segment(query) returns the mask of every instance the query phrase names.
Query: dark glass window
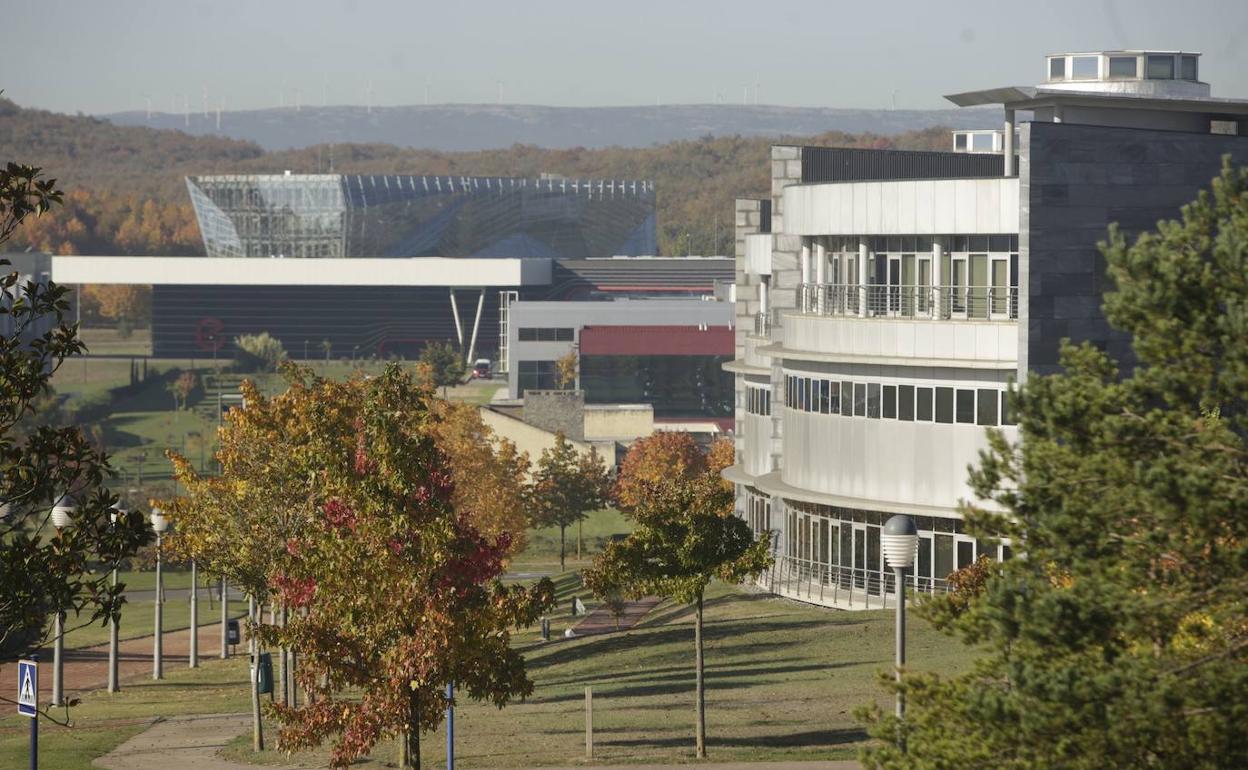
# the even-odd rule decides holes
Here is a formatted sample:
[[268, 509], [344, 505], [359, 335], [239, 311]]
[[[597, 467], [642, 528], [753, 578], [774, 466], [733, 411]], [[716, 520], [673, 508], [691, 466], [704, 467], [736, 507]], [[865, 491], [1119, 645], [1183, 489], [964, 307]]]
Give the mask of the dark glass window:
[[853, 383], [849, 381], [841, 381], [841, 414], [844, 416], [851, 416], [853, 413]]
[[822, 380], [818, 382], [820, 390], [820, 395], [819, 412], [827, 415], [830, 411], [830, 383], [826, 380]]
[[902, 385], [898, 387], [898, 419], [905, 421], [910, 421], [914, 420], [914, 386]]
[[529, 328], [521, 327], [518, 331], [518, 339], [523, 342], [532, 341], [537, 341], [537, 328]]
[[1148, 79], [1173, 79], [1175, 74], [1174, 69], [1174, 57], [1169, 55], [1151, 55], [1147, 57], [1146, 70]]
[[944, 579], [954, 570], [953, 549], [953, 535], [948, 535], [934, 534], [935, 544], [934, 552], [935, 570], [932, 577], [939, 579]]
[[897, 386], [893, 385], [883, 385], [883, 392], [882, 417], [888, 419], [895, 419], [897, 416]]
[[956, 422], [972, 424], [975, 422], [975, 391], [967, 389], [958, 389], [956, 393]]
[[797, 401], [798, 409], [804, 411], [808, 410], [809, 382], [808, 378], [798, 378], [798, 392]]
[[1049, 80], [1065, 80], [1065, 57], [1056, 57], [1049, 59]]
[[1001, 425], [1015, 425], [1016, 422], [1013, 405], [1013, 396], [1012, 392], [1007, 390], [1001, 394]]
[[877, 526], [867, 526], [867, 568], [869, 572], [877, 573], [881, 571], [881, 528]]
[[1009, 252], [1011, 249], [1010, 236], [1006, 235], [991, 235], [988, 240], [988, 250], [991, 252]]
[[1099, 78], [1099, 56], [1076, 56], [1072, 57], [1071, 74], [1071, 79], [1078, 80], [1093, 80]]
[[1181, 57], [1181, 77], [1183, 80], [1194, 81], [1198, 81], [1197, 60], [1196, 56], [1185, 55]]
[[916, 389], [916, 419], [919, 421], [933, 421], [933, 389], [929, 387], [920, 387]]
[[867, 417], [877, 419], [881, 417], [881, 385], [877, 383], [869, 383], [867, 389]]
[[954, 415], [954, 389], [949, 387], [937, 387], [935, 390], [935, 420], [939, 423], [952, 423]]
[[554, 328], [550, 327], [520, 327], [517, 332], [519, 341], [527, 342], [574, 341], [574, 329], [569, 327]]
[[865, 383], [854, 383], [854, 416], [866, 416], [867, 412], [867, 389]]
[[1137, 77], [1137, 58], [1133, 56], [1111, 56], [1109, 59], [1109, 71], [1108, 75], [1110, 79], [1133, 79]]
[[692, 355], [648, 356], [580, 355], [580, 384], [585, 393], [586, 403], [598, 404], [643, 403], [652, 404], [656, 417], [728, 417], [733, 414], [734, 380], [732, 373], [722, 371], [722, 364], [731, 360], [731, 356]]
[[527, 390], [552, 390], [558, 387], [555, 361], [530, 361], [520, 360], [518, 364], [518, 379], [517, 384], [518, 394], [522, 395]]
[[998, 425], [998, 391], [994, 389], [977, 389], [977, 398], [976, 422], [978, 425], [993, 426]]
[[829, 408], [828, 412], [831, 414], [840, 414], [840, 383], [837, 381], [832, 381], [826, 384], [829, 386]]
[[974, 543], [967, 541], [958, 540], [957, 543], [957, 568], [961, 569], [971, 565], [974, 560]]

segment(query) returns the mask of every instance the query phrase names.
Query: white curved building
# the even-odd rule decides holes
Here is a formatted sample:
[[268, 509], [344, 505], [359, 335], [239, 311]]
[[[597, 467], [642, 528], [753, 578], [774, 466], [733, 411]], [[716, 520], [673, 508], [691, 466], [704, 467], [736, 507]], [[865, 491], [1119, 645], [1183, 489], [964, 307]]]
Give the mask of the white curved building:
[[891, 601], [892, 577], [882, 558], [880, 532], [885, 519], [898, 512], [915, 516], [922, 538], [912, 578], [917, 591], [943, 591], [947, 574], [983, 555], [1008, 559], [1010, 547], [978, 543], [963, 531], [958, 502], [971, 498], [967, 471], [987, 444], [987, 428], [1018, 438], [1007, 395], [1009, 383], [1033, 372], [1055, 372], [1061, 339], [1091, 340], [1130, 365], [1129, 341], [1109, 328], [1102, 314], [1103, 262], [1096, 245], [1112, 221], [1135, 233], [1172, 216], [1218, 173], [1224, 153], [1248, 163], [1248, 101], [1216, 99], [1198, 78], [1198, 55], [1184, 52], [1109, 51], [1048, 56], [1043, 85], [974, 91], [947, 97], [958, 105], [1001, 104], [1004, 111], [1000, 132], [955, 132], [953, 152], [911, 152], [772, 146], [770, 199], [737, 201], [737, 358], [724, 366], [736, 375], [737, 463], [724, 473], [737, 487], [737, 510], [758, 532], [773, 531], [776, 566], [761, 582], [776, 593], [840, 608], [879, 608]]

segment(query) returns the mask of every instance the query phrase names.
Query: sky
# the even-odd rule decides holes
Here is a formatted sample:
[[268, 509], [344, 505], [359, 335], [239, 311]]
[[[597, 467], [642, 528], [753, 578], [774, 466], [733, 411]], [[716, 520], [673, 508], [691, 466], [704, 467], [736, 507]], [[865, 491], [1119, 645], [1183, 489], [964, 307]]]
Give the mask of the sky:
[[464, 0], [434, 3], [421, 0], [59, 0], [42, 3], [0, 0], [7, 52], [0, 64], [0, 90], [20, 105], [70, 113], [102, 114], [124, 110], [172, 111], [333, 104], [495, 103], [512, 103], [579, 106], [754, 102], [795, 106], [922, 109], [946, 107], [942, 94], [1003, 85], [1030, 85], [1041, 82], [1045, 53], [1116, 48], [1182, 49], [1202, 52], [1201, 75], [1219, 96], [1248, 98], [1248, 0], [899, 0], [847, 1], [721, 0]]

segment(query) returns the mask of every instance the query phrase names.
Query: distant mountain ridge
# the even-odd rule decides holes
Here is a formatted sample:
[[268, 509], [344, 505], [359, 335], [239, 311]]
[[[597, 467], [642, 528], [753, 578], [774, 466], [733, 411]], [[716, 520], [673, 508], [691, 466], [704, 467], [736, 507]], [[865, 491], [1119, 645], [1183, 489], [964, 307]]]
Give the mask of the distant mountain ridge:
[[987, 128], [1000, 125], [999, 111], [985, 109], [887, 110], [710, 104], [613, 107], [559, 107], [524, 105], [446, 104], [442, 105], [377, 107], [343, 106], [262, 109], [220, 112], [220, 129], [216, 111], [177, 114], [137, 111], [122, 112], [99, 116], [117, 125], [179, 130], [196, 136], [211, 135], [254, 142], [270, 152], [323, 144], [391, 144], [399, 147], [445, 151], [470, 151], [504, 148], [519, 144], [551, 149], [625, 147], [641, 147], [708, 136], [809, 136], [832, 131], [892, 135], [934, 127]]

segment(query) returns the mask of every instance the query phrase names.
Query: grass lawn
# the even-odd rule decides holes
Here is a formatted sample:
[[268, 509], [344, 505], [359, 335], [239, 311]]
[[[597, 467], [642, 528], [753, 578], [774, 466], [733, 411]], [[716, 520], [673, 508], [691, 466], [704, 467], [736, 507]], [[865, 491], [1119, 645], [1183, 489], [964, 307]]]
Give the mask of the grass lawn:
[[[123, 606], [119, 626], [119, 639], [123, 640], [153, 635], [154, 630], [154, 618], [155, 602], [151, 599], [129, 600]], [[65, 645], [67, 649], [73, 649], [107, 644], [109, 640], [109, 629], [106, 621], [98, 621], [94, 624], [79, 627], [79, 622], [72, 614], [66, 621]], [[162, 613], [162, 627], [167, 632], [190, 628], [190, 612], [189, 597], [166, 598]], [[217, 622], [220, 617], [220, 605], [214, 602], [211, 608], [206, 598], [202, 597], [199, 604], [199, 621], [202, 626]], [[231, 601], [230, 612], [231, 617], [245, 616], [246, 602], [235, 598]]]
[[[718, 584], [711, 589], [706, 610], [706, 646], [708, 749], [712, 761], [773, 761], [853, 758], [866, 737], [851, 714], [858, 705], [875, 701], [886, 707], [891, 701], [877, 683], [878, 672], [888, 670], [892, 656], [893, 620], [890, 612], [833, 612]], [[516, 639], [524, 650], [536, 688], [530, 700], [500, 709], [464, 700], [456, 711], [457, 758], [469, 767], [517, 767], [583, 764], [584, 738], [583, 705], [586, 686], [594, 690], [595, 758], [604, 763], [693, 761], [694, 687], [691, 611], [665, 602], [636, 630], [608, 635], [542, 643], [531, 630]], [[908, 651], [914, 668], [954, 672], [967, 665], [965, 649], [916, 620], [911, 624]], [[264, 763], [292, 762], [280, 754], [252, 757], [246, 735], [225, 750], [234, 759]], [[445, 753], [442, 735], [429, 734], [422, 741], [424, 757], [441, 767]], [[383, 767], [396, 760], [394, 741], [386, 741], [362, 767]], [[295, 756], [301, 767], [325, 767], [325, 751]], [[563, 610], [553, 618], [553, 631], [560, 634], [569, 620]], [[575, 578], [564, 576], [561, 594], [570, 597]]]
[[[40, 770], [90, 770], [92, 759], [106, 753], [141, 731], [157, 716], [243, 712], [250, 708], [245, 657], [237, 656], [226, 661], [208, 659], [197, 669], [169, 668], [163, 681], [157, 682], [143, 678], [123, 683], [122, 692], [111, 695], [102, 690], [84, 695], [80, 704], [69, 711], [73, 727], [66, 728], [42, 719], [39, 728]], [[28, 766], [29, 719], [6, 710], [0, 721], [0, 768], [24, 768]], [[53, 714], [63, 721], [64, 711]]]
[[[594, 557], [614, 536], [627, 534], [631, 529], [631, 523], [615, 508], [591, 512], [580, 526], [582, 559], [576, 559], [577, 549], [578, 526], [569, 527], [566, 532], [566, 562], [570, 569], [589, 565]], [[529, 530], [527, 535], [528, 541], [525, 550], [514, 559], [511, 569], [515, 571], [558, 571], [560, 544], [560, 534], [558, 526]]]

